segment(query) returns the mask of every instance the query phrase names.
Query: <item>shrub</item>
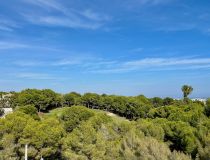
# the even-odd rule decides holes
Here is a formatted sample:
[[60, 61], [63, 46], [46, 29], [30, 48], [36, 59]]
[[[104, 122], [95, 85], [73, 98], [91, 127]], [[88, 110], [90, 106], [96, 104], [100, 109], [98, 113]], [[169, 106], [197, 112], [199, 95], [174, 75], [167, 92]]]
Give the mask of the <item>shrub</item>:
[[61, 116], [61, 120], [64, 121], [64, 125], [67, 132], [70, 132], [80, 124], [84, 121], [88, 120], [88, 119], [94, 115], [94, 113], [86, 108], [85, 107], [77, 106], [73, 106], [73, 107], [65, 109], [64, 113]]

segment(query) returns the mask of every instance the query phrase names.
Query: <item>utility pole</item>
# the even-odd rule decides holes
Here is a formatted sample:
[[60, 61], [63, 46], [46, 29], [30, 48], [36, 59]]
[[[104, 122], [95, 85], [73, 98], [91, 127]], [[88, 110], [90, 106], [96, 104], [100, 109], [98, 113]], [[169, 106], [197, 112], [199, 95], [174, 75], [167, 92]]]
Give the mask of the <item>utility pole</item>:
[[28, 144], [26, 144], [25, 147], [25, 160], [28, 160], [28, 154], [27, 156], [28, 152], [27, 154], [28, 150]]

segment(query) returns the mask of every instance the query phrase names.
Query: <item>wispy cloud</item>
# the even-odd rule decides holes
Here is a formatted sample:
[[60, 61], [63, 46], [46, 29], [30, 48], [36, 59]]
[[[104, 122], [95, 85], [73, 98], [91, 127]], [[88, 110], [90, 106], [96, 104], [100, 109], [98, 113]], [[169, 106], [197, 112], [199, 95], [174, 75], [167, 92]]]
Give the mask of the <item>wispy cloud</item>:
[[[31, 4], [29, 5], [34, 5], [42, 9], [42, 12], [34, 14], [34, 12], [29, 12], [21, 14], [25, 17], [25, 19], [30, 22], [35, 24], [49, 26], [56, 26], [72, 28], [95, 29], [100, 28], [106, 21], [110, 20], [110, 17], [104, 14], [98, 13], [90, 9], [83, 10], [79, 10], [72, 8], [67, 8], [63, 5], [54, 0], [48, 0], [44, 1], [40, 0], [30, 0], [28, 1], [24, 0], [25, 2]], [[56, 12], [56, 17], [55, 15]]]
[[16, 40], [0, 40], [0, 50], [17, 49], [22, 49], [20, 48], [28, 49], [44, 51], [58, 52], [61, 53], [68, 53], [70, 52], [63, 49], [57, 48], [54, 46], [49, 46], [41, 44], [34, 43], [32, 42], [28, 42]]
[[79, 19], [72, 19], [68, 17], [49, 16], [41, 17], [43, 16], [38, 17], [31, 15], [33, 16], [29, 16], [25, 15], [25, 16], [29, 21], [33, 23], [42, 25], [47, 26], [53, 26], [75, 28], [93, 29], [95, 29], [99, 28], [102, 24], [100, 23], [93, 23], [85, 21], [82, 20], [78, 18]]
[[96, 21], [107, 21], [111, 19], [111, 17], [104, 14], [99, 14], [95, 12], [90, 9], [88, 9], [86, 10], [78, 13], [84, 16], [89, 19]]
[[13, 28], [3, 24], [0, 24], [0, 30], [7, 31], [13, 31]]
[[[125, 5], [128, 6], [129, 11], [135, 11], [135, 16], [134, 14], [132, 18], [131, 16], [132, 21], [134, 19], [133, 17], [135, 17], [135, 21], [142, 25], [139, 27], [145, 26], [150, 30], [156, 31], [169, 32], [173, 32], [186, 31], [195, 30], [201, 32], [206, 32], [207, 34], [210, 25], [209, 16], [210, 18], [210, 13], [206, 6], [199, 5], [196, 7], [189, 3], [180, 1], [181, 0], [129, 0], [127, 1], [125, 0]], [[124, 20], [124, 18], [121, 19]], [[178, 10], [179, 12], [176, 11]]]
[[[88, 55], [88, 53], [82, 53], [84, 54], [78, 53], [71, 53], [71, 55], [67, 52], [69, 55], [64, 58], [56, 58], [50, 59], [48, 58], [44, 60], [45, 59], [40, 60], [38, 59], [34, 60], [30, 59], [20, 60], [16, 60], [11, 64], [13, 64], [20, 67], [41, 67], [45, 66], [50, 67], [62, 67], [67, 66], [65, 67], [75, 66], [84, 67], [91, 66], [95, 64], [106, 64], [108, 63], [100, 60], [102, 59], [92, 56], [93, 55]], [[58, 52], [61, 53], [62, 51], [64, 52], [66, 51], [60, 50], [58, 48]], [[57, 51], [56, 49], [55, 51]]]
[[145, 66], [161, 66], [178, 65], [186, 65], [203, 64], [210, 64], [210, 58], [191, 59], [172, 58], [148, 58], [144, 59], [135, 61], [129, 61], [123, 64], [126, 66], [134, 66], [138, 67]]
[[171, 2], [175, 0], [139, 0], [137, 1], [141, 4], [145, 4], [144, 5], [146, 4], [153, 5], [166, 4]]
[[82, 63], [83, 61], [83, 59], [76, 59], [72, 58], [74, 59], [65, 59], [56, 61], [51, 63], [51, 65], [58, 66], [64, 66], [77, 65]]
[[44, 9], [55, 9], [59, 11], [63, 11], [62, 12], [66, 9], [65, 8], [54, 0], [43, 0], [45, 1], [41, 0], [22, 0], [26, 3], [36, 5], [43, 8]]
[[210, 67], [210, 58], [188, 58], [190, 59], [184, 58], [146, 58], [142, 59], [133, 61], [119, 62], [115, 64], [108, 68], [102, 68], [94, 70], [88, 70], [89, 72], [96, 73], [122, 73], [135, 71], [152, 70], [171, 70], [182, 69], [180, 70], [186, 69], [184, 70], [193, 69], [209, 69]]
[[0, 50], [11, 49], [24, 48], [28, 48], [29, 46], [29, 45], [21, 43], [12, 42], [4, 41], [0, 41]]
[[182, 57], [176, 58], [145, 58], [137, 60], [129, 61], [108, 60], [97, 58], [86, 58], [76, 57], [78, 58], [74, 58], [70, 59], [68, 58], [60, 60], [46, 61], [31, 61], [29, 60], [25, 63], [21, 61], [17, 61], [12, 64], [14, 64], [21, 67], [38, 67], [42, 66], [53, 67], [69, 67], [76, 66], [78, 70], [79, 69], [83, 70], [83, 72], [94, 73], [124, 73], [136, 71], [149, 71], [178, 70], [200, 69], [209, 69], [210, 67], [210, 58], [186, 58]]
[[134, 53], [138, 53], [143, 51], [145, 49], [141, 47], [137, 48], [135, 48], [130, 50], [130, 52]]
[[181, 22], [180, 24], [178, 21], [176, 26], [175, 24], [167, 25], [160, 26], [154, 29], [157, 31], [171, 32], [180, 31], [185, 31], [192, 30], [198, 28], [200, 29], [200, 27], [199, 27], [195, 24], [194, 23], [194, 22], [187, 23], [185, 22]]
[[36, 61], [26, 60], [28, 61], [24, 60], [26, 61], [20, 60], [13, 62], [14, 65], [21, 67], [28, 67], [43, 66], [47, 64], [45, 63], [40, 61]]
[[178, 1], [176, 0], [122, 0], [124, 1], [118, 0], [120, 1], [117, 1], [120, 5], [121, 6], [126, 9], [131, 10], [138, 8], [145, 9], [143, 8], [152, 7], [158, 7], [162, 5], [166, 5], [171, 4], [175, 1]]
[[13, 31], [14, 29], [19, 27], [19, 25], [17, 25], [14, 21], [10, 20], [7, 18], [0, 16], [0, 30], [7, 31]]
[[42, 73], [17, 73], [19, 74], [14, 74], [15, 77], [20, 78], [28, 79], [37, 80], [44, 80], [57, 79], [51, 75]]

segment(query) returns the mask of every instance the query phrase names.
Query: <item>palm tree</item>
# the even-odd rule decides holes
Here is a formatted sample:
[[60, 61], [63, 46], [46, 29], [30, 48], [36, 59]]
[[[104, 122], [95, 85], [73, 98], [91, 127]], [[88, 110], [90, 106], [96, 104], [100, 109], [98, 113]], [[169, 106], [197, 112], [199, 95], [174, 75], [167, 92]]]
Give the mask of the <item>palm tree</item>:
[[191, 94], [193, 90], [193, 88], [192, 87], [187, 85], [183, 85], [182, 88], [183, 95], [184, 99], [187, 99], [189, 94]]

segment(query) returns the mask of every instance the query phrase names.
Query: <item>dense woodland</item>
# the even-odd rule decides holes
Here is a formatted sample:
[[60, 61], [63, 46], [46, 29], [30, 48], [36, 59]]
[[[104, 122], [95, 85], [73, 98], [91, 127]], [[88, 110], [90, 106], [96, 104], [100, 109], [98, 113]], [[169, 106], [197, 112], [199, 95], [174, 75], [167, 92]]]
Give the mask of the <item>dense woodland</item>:
[[[81, 94], [73, 92], [64, 95], [56, 93], [49, 89], [40, 90], [36, 89], [27, 89], [20, 92], [12, 92], [12, 96], [1, 101], [1, 106], [9, 102], [10, 106], [14, 108], [14, 113], [8, 115], [4, 118], [0, 118], [0, 160], [22, 160], [24, 157], [24, 145], [28, 143], [29, 149], [29, 159], [39, 159], [42, 157], [46, 160], [145, 160], [188, 160], [192, 159], [201, 160], [210, 160], [210, 99], [205, 103], [198, 101], [191, 101], [187, 96], [193, 91], [192, 87], [186, 85], [182, 87], [183, 95], [183, 100], [177, 100], [167, 97], [163, 99], [158, 97], [148, 98], [142, 95], [132, 97], [90, 93]], [[113, 117], [106, 114], [110, 112], [117, 114]], [[0, 114], [4, 113], [0, 109]], [[1, 93], [2, 95], [7, 93]]]

